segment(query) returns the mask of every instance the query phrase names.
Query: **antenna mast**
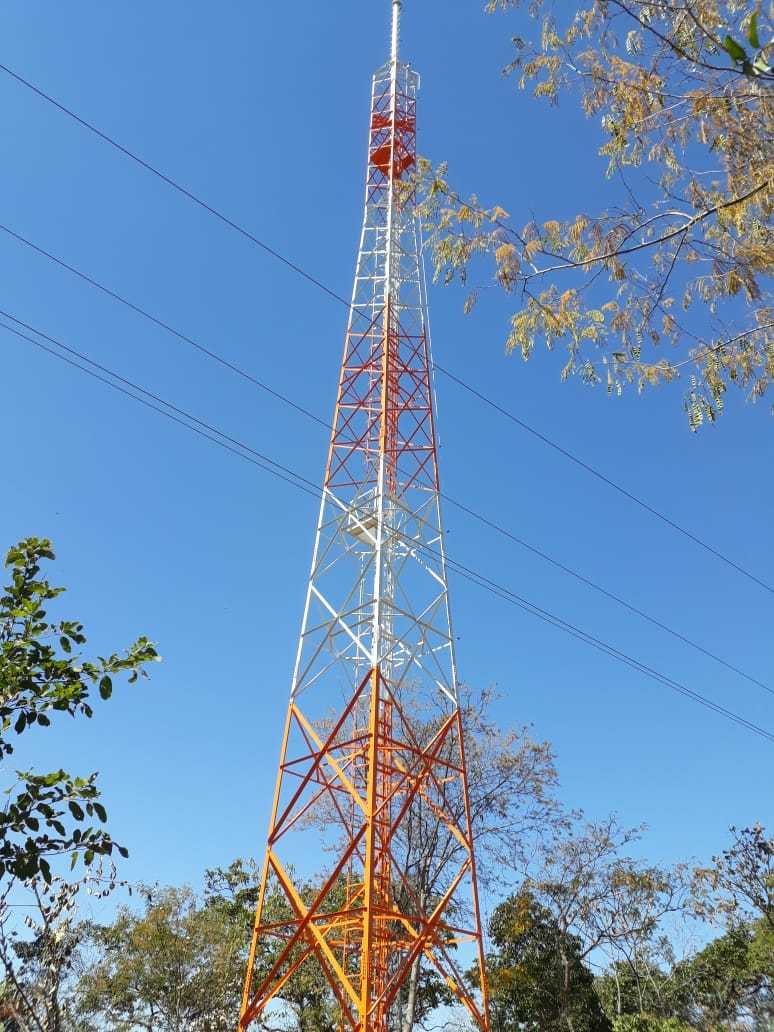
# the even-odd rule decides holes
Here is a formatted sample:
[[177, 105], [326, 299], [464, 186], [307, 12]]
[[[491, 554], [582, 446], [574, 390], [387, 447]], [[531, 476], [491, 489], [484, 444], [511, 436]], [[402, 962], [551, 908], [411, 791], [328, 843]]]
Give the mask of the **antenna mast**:
[[[414, 1022], [410, 1004], [420, 977], [434, 977], [453, 992], [482, 1032], [489, 1032], [487, 989], [464, 743], [441, 516], [427, 302], [415, 197], [407, 184], [416, 167], [417, 73], [399, 57], [401, 0], [392, 0], [391, 58], [373, 75], [363, 224], [312, 563], [284, 732], [238, 1030], [281, 1012], [299, 976], [329, 988], [341, 1032], [385, 1032]], [[471, 991], [463, 970], [477, 963], [479, 992]]]
[[401, 11], [402, 4], [401, 0], [392, 0], [392, 29], [391, 62], [394, 68], [397, 64], [399, 51], [400, 25]]

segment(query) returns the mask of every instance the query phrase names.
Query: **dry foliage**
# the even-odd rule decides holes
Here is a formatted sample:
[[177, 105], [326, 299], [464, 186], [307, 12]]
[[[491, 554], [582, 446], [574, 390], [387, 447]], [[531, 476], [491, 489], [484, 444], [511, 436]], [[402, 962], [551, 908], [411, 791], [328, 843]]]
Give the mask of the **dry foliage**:
[[[684, 405], [692, 430], [720, 415], [728, 385], [737, 384], [752, 400], [763, 396], [774, 377], [774, 306], [771, 277], [774, 266], [774, 6], [757, 0], [597, 0], [583, 9], [550, 0], [531, 0], [526, 10], [537, 28], [535, 40], [514, 37], [515, 57], [505, 72], [518, 78], [519, 86], [554, 105], [563, 93], [578, 99], [585, 114], [601, 124], [610, 203], [604, 210], [512, 226], [503, 207], [481, 208], [475, 198], [466, 203], [449, 187], [446, 169], [423, 165], [424, 213], [430, 229], [437, 276], [471, 282], [471, 263], [482, 258], [494, 265], [493, 282], [520, 301], [512, 316], [507, 348], [529, 359], [538, 341], [568, 350], [561, 378], [578, 375], [589, 384], [603, 383], [614, 396], [630, 384], [639, 389], [689, 375]], [[522, 7], [520, 0], [488, 0], [489, 13]], [[471, 310], [481, 289], [470, 292], [465, 309]]]

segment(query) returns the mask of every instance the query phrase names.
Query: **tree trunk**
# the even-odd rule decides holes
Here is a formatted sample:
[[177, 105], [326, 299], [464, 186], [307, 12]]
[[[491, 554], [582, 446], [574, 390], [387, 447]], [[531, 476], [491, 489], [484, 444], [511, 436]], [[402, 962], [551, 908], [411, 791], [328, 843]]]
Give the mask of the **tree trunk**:
[[568, 1032], [575, 1032], [573, 1023], [568, 1004], [569, 1000], [570, 984], [570, 966], [569, 959], [563, 947], [560, 947], [560, 954], [563, 974], [560, 998], [561, 1018], [562, 1022], [567, 1026]]
[[401, 1028], [401, 1032], [412, 1032], [414, 1024], [417, 1000], [417, 992], [419, 979], [421, 960], [421, 956], [417, 956], [412, 965], [409, 978], [407, 999], [405, 1004]]

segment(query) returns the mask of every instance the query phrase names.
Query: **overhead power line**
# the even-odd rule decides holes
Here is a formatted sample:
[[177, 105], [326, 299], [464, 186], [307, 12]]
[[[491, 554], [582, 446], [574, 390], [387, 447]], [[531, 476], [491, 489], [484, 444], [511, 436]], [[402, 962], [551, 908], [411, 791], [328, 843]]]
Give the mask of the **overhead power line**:
[[443, 498], [458, 509], [502, 536], [538, 556], [548, 563], [579, 581], [634, 614], [669, 634], [675, 638], [772, 695], [774, 691], [769, 685], [731, 663], [628, 601], [516, 535], [512, 531], [493, 521], [446, 494], [442, 494]]
[[34, 251], [103, 293], [110, 298], [145, 318], [155, 325], [275, 398], [323, 426], [328, 426], [321, 418], [247, 371], [201, 343], [97, 280], [68, 262], [15, 231], [7, 225], [0, 223], [0, 229], [16, 241]]
[[[123, 377], [74, 348], [33, 327], [28, 327], [33, 333], [55, 346], [51, 347], [6, 323], [0, 321], [0, 327], [114, 389], [255, 465], [316, 499], [322, 489], [307, 478], [236, 438], [203, 421], [140, 385]], [[446, 555], [445, 560], [450, 569], [469, 581], [605, 654], [774, 744], [774, 734], [752, 721], [712, 700], [566, 620], [536, 605], [507, 587]], [[438, 551], [419, 544], [408, 536], [399, 534], [409, 547], [436, 558], [442, 558]]]
[[[0, 70], [133, 162], [162, 181], [168, 186], [319, 289], [350, 310], [351, 302], [294, 261], [272, 247], [268, 243], [167, 174], [162, 171], [38, 86], [1, 62]], [[434, 362], [435, 369], [462, 385], [474, 396], [592, 475], [737, 572], [769, 593], [774, 594], [774, 587], [707, 542], [575, 455], [502, 407], [443, 367]]]
[[0, 68], [20, 84], [29, 89], [125, 156], [161, 180], [173, 189], [277, 260], [336, 300], [341, 301], [349, 307], [349, 303], [321, 281], [242, 226], [129, 149], [25, 78], [4, 64], [0, 64]]
[[[302, 487], [315, 498], [319, 498], [319, 490], [316, 484], [266, 455], [223, 432], [183, 409], [117, 373], [81, 352], [23, 322], [1, 308], [0, 315], [10, 319], [68, 354], [64, 355], [0, 320], [0, 327], [88, 374], [94, 378], [215, 443], [222, 445], [235, 454], [241, 455], [240, 448], [249, 454], [253, 463], [262, 469], [297, 487]], [[92, 369], [79, 365], [75, 358], [87, 363]], [[139, 392], [143, 397], [133, 394], [131, 390]]]
[[444, 367], [435, 362], [433, 367], [479, 400], [614, 490], [714, 556], [768, 592], [774, 594], [774, 587], [770, 585], [682, 526], [567, 449], [555, 442], [539, 431]]
[[[0, 223], [0, 229], [17, 242], [29, 248], [129, 309], [228, 369], [281, 402], [328, 430], [330, 425], [318, 415], [270, 385], [172, 325], [65, 260], [4, 224]], [[584, 575], [521, 538], [505, 527], [460, 501], [442, 492], [442, 498], [473, 519], [540, 558], [633, 613], [753, 684], [772, 694], [774, 690], [765, 683]], [[17, 322], [16, 317], [0, 308], [0, 313]], [[27, 329], [35, 330], [20, 321]]]

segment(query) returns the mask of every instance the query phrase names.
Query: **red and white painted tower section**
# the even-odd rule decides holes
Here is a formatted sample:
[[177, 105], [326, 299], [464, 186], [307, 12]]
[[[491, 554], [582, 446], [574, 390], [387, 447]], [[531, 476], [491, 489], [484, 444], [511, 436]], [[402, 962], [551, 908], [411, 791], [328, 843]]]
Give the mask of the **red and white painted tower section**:
[[[488, 1029], [486, 983], [462, 725], [442, 528], [426, 289], [415, 195], [410, 185], [416, 168], [416, 118], [419, 75], [399, 57], [401, 2], [392, 0], [392, 57], [373, 76], [364, 217], [316, 538], [284, 733], [239, 1026], [243, 1030], [282, 1006], [283, 993], [310, 963], [329, 983], [340, 1013], [339, 1027], [357, 1032], [386, 1032], [420, 966], [436, 971], [482, 1029]], [[420, 876], [415, 835], [418, 829], [436, 829], [437, 848], [421, 856], [432, 877]], [[479, 966], [481, 991], [472, 993], [459, 968]]]

